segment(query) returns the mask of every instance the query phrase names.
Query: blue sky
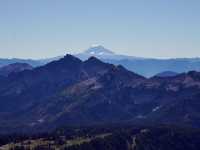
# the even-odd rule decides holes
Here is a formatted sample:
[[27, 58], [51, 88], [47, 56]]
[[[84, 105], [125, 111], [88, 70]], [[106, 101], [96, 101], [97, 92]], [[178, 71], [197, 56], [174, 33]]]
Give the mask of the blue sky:
[[67, 53], [79, 53], [93, 44], [99, 44], [113, 50], [118, 53], [137, 56], [150, 57], [159, 57], [163, 58], [174, 57], [200, 57], [200, 0], [0, 0], [0, 57], [40, 58], [49, 57], [60, 55]]

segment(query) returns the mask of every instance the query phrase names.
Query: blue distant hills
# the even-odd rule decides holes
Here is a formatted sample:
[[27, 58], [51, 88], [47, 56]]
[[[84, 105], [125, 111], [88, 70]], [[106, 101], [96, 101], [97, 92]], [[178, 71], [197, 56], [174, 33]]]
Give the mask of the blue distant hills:
[[[74, 55], [77, 57], [83, 60], [85, 60], [92, 56], [94, 56], [99, 59], [105, 62], [117, 65], [122, 65], [128, 69], [129, 70], [137, 73], [146, 77], [150, 77], [160, 73], [162, 72], [169, 71], [179, 73], [187, 72], [192, 70], [199, 71], [200, 69], [200, 58], [182, 58], [164, 59], [146, 58], [130, 56], [116, 54], [112, 51], [102, 46], [93, 46], [81, 53]], [[59, 56], [57, 57], [37, 60], [29, 59], [0, 59], [0, 67], [10, 64], [15, 63], [25, 63], [29, 64], [34, 67], [44, 65], [54, 60], [58, 60], [64, 56]]]

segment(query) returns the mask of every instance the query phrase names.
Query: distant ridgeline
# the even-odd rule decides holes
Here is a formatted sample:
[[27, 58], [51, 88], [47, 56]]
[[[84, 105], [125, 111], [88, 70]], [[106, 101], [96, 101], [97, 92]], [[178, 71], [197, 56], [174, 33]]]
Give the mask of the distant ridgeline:
[[7, 76], [12, 73], [15, 73], [20, 72], [26, 70], [30, 70], [34, 68], [30, 65], [26, 63], [14, 63], [12, 64], [11, 64], [4, 66], [0, 68], [0, 76]]
[[[74, 55], [77, 57], [81, 59], [82, 60], [86, 60], [90, 57], [93, 56], [105, 62], [106, 62], [117, 65], [122, 65], [128, 69], [129, 70], [144, 76], [147, 77], [151, 77], [157, 74], [168, 71], [177, 73], [181, 73], [191, 71], [193, 70], [198, 71], [200, 70], [200, 58], [187, 58], [167, 59], [160, 59], [146, 58], [130, 56], [116, 54], [110, 50], [107, 49], [102, 46], [93, 46], [81, 53]], [[18, 62], [23, 63], [27, 63], [34, 67], [36, 66], [40, 66], [48, 63], [54, 60], [58, 60], [65, 56], [59, 56], [54, 58], [35, 60], [11, 59], [0, 59], [0, 66], [8, 65], [9, 64]]]

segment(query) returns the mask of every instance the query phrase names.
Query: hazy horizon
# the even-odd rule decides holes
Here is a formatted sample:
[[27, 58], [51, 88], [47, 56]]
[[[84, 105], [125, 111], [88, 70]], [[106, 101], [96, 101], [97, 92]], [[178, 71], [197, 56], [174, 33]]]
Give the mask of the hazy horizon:
[[200, 24], [200, 1], [196, 0], [187, 1], [185, 0], [175, 0], [164, 1], [154, 0], [150, 1], [144, 0], [139, 1], [133, 0], [116, 1], [112, 0], [108, 1], [104, 0], [99, 1], [89, 0], [81, 1], [73, 0], [62, 0], [58, 1], [52, 0], [45, 0], [41, 1], [37, 0], [32, 1], [20, 0], [17, 1], [7, 0], [0, 2], [0, 58], [30, 58], [34, 59], [54, 57], [70, 53], [72, 54], [81, 52], [93, 44], [100, 44], [118, 54], [150, 58], [188, 58], [200, 56], [200, 32], [199, 28]]
[[[66, 50], [63, 54], [59, 54], [54, 56], [47, 56], [35, 57], [37, 58], [33, 57], [11, 57], [13, 56], [5, 57], [0, 57], [0, 59], [28, 59], [35, 60], [46, 59], [50, 59], [56, 57], [60, 57], [64, 56], [68, 54], [76, 56], [78, 54], [84, 53], [86, 51], [94, 45], [89, 46], [87, 49], [81, 50], [76, 51], [78, 52], [73, 52], [73, 49], [71, 53], [70, 50]], [[182, 59], [180, 58], [184, 59], [187, 58], [185, 59], [189, 58], [187, 59], [194, 58], [200, 58], [200, 57], [196, 56], [197, 57], [193, 56], [195, 57], [152, 57], [138, 56], [126, 54], [123, 54], [123, 50], [121, 54], [119, 51], [119, 53], [114, 50], [110, 49], [107, 47], [102, 46], [105, 48], [113, 52], [114, 52], [114, 54], [118, 55], [131, 56], [140, 58], [153, 59]], [[103, 45], [98, 45], [101, 46]]]

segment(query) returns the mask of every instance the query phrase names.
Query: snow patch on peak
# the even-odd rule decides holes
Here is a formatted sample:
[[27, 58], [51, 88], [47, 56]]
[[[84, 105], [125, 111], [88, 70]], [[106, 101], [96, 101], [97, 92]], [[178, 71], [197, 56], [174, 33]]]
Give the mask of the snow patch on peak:
[[93, 48], [96, 47], [101, 47], [101, 45], [99, 44], [93, 44], [89, 47]]
[[85, 54], [87, 54], [95, 56], [101, 55], [99, 56], [106, 55], [113, 55], [114, 53], [108, 49], [107, 49], [100, 45], [92, 45], [90, 48], [85, 51]]
[[153, 107], [152, 112], [154, 112], [160, 109], [161, 107], [162, 106], [158, 106], [154, 108]]
[[92, 55], [94, 55], [96, 53], [92, 51], [92, 52], [89, 53]]

